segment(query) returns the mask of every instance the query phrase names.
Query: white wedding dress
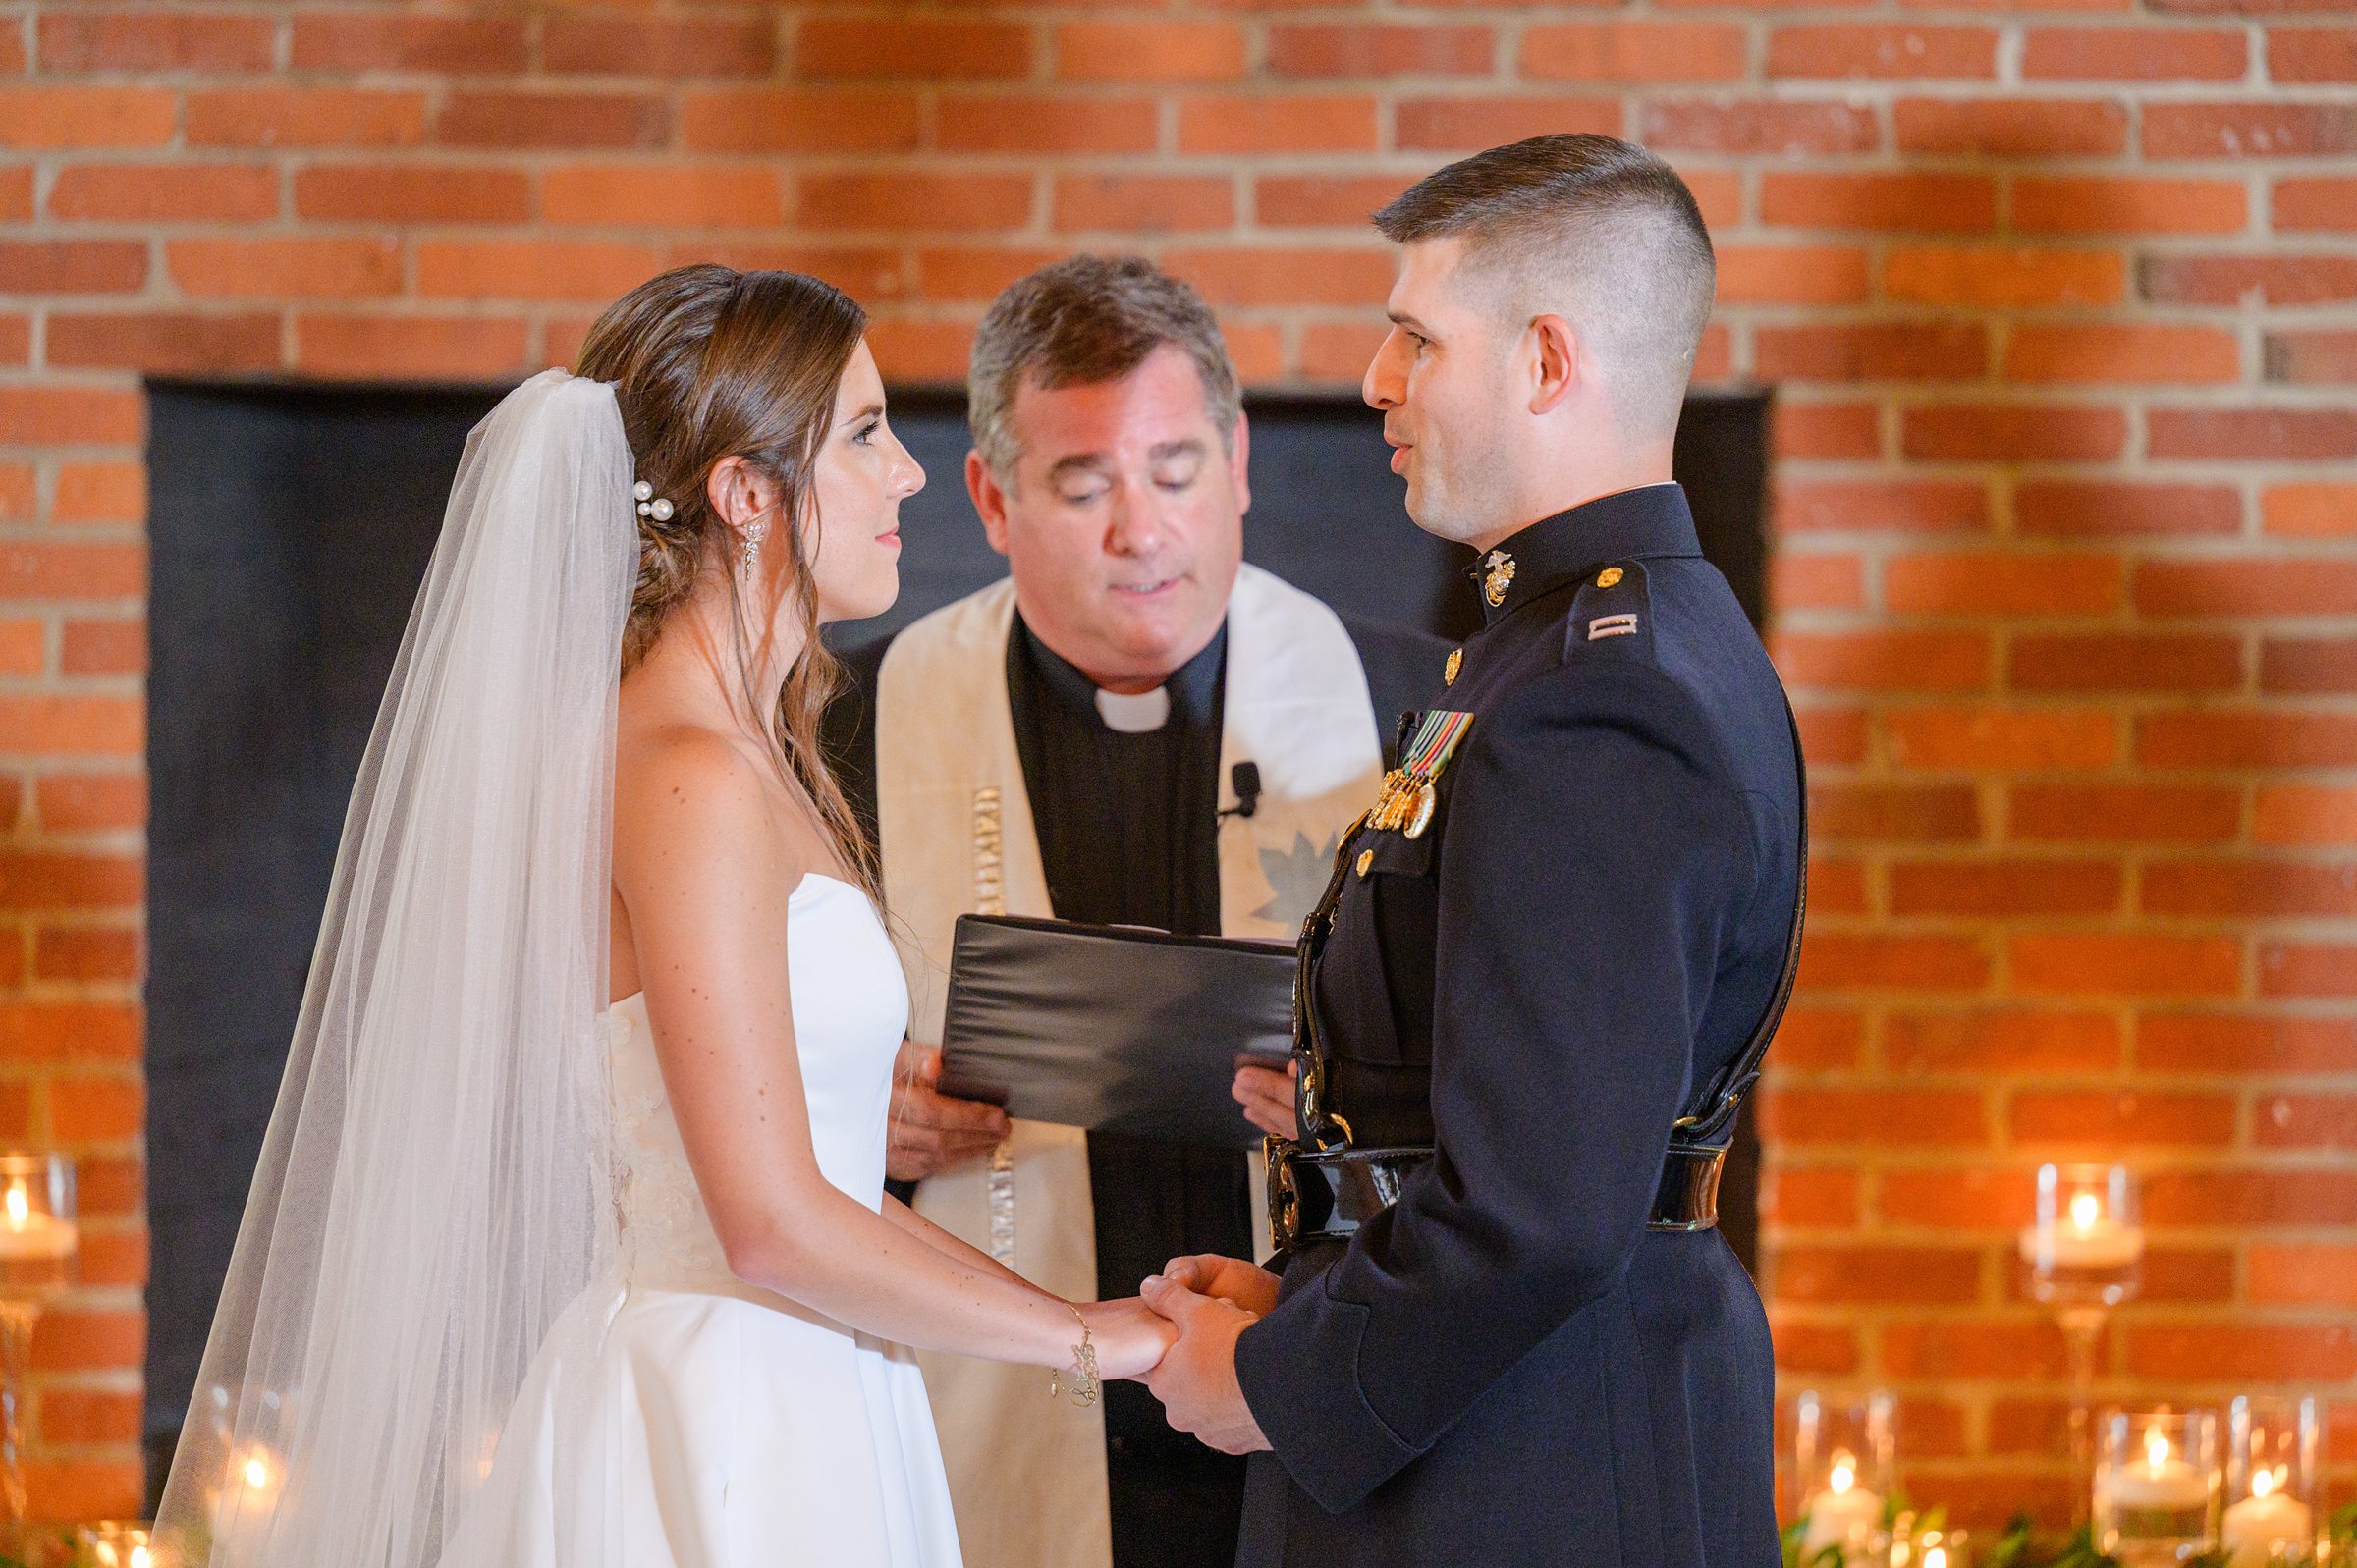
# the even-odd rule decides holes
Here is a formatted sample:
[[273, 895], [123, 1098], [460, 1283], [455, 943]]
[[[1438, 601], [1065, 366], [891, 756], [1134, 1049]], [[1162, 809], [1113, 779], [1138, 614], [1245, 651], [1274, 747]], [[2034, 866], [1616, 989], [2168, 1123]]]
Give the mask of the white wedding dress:
[[[570, 1363], [546, 1350], [533, 1366], [443, 1568], [563, 1568], [559, 1541], [603, 1541], [607, 1558], [641, 1568], [958, 1568], [959, 1556], [946, 1479], [921, 1376], [907, 1353], [734, 1277], [698, 1194], [659, 1072], [642, 996], [630, 996], [607, 1011], [623, 1274], [620, 1288], [594, 1288], [576, 1302], [549, 1342], [597, 1345]], [[904, 979], [890, 940], [863, 892], [841, 881], [810, 875], [791, 894], [789, 967], [795, 1029], [817, 1162], [829, 1182], [872, 1209], [882, 1200], [892, 1063], [908, 1015]], [[580, 1313], [604, 1317], [603, 1334], [566, 1333]]]

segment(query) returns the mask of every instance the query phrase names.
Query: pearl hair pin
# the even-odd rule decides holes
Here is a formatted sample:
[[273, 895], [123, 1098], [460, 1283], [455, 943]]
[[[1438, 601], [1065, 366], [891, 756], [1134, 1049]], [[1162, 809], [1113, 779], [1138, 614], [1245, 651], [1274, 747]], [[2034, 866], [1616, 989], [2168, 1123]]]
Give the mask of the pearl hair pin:
[[637, 515], [659, 522], [669, 520], [675, 514], [674, 504], [667, 498], [655, 496], [651, 483], [642, 479], [635, 482], [633, 489]]

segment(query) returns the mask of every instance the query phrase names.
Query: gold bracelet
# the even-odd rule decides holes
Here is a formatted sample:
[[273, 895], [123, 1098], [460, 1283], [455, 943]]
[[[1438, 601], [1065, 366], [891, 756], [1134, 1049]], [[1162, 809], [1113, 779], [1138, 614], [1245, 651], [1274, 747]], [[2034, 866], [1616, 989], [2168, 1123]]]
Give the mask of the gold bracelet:
[[[1069, 1395], [1076, 1406], [1086, 1408], [1096, 1403], [1100, 1396], [1102, 1386], [1094, 1345], [1085, 1317], [1071, 1303], [1066, 1302], [1082, 1328], [1079, 1342], [1071, 1347], [1074, 1357]], [[1052, 1399], [1063, 1395], [1068, 1391], [1064, 1383], [1065, 1374], [1059, 1370], [1051, 1375], [1050, 1394]]]

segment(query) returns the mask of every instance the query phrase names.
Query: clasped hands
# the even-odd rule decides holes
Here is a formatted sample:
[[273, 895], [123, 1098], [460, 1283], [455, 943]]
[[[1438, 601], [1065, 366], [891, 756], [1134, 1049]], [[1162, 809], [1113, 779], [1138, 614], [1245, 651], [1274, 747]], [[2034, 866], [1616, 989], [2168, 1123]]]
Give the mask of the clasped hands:
[[1242, 1331], [1277, 1304], [1277, 1276], [1244, 1261], [1208, 1254], [1172, 1259], [1163, 1271], [1142, 1281], [1137, 1302], [1150, 1312], [1164, 1345], [1159, 1361], [1148, 1367], [1106, 1368], [1110, 1374], [1139, 1378], [1162, 1403], [1171, 1426], [1225, 1453], [1242, 1454], [1270, 1447], [1242, 1396], [1235, 1370], [1235, 1344]]
[[1104, 1378], [1142, 1380], [1162, 1403], [1171, 1426], [1225, 1453], [1241, 1454], [1271, 1447], [1243, 1398], [1235, 1371], [1235, 1343], [1242, 1331], [1277, 1304], [1277, 1276], [1244, 1261], [1210, 1254], [1172, 1259], [1162, 1273], [1146, 1277], [1136, 1298], [1073, 1304], [1090, 1329]]

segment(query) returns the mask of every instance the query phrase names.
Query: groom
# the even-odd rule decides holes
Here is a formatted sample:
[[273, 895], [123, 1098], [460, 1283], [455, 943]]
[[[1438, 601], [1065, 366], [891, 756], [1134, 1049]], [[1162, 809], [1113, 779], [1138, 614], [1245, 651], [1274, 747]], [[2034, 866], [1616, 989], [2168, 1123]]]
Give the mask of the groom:
[[[912, 987], [912, 1073], [893, 1106], [891, 1174], [912, 1181], [917, 1210], [1070, 1299], [1127, 1296], [1174, 1252], [1254, 1251], [1253, 1161], [1232, 1148], [1197, 1149], [1001, 1119], [995, 1108], [948, 1099], [934, 1087], [951, 934], [959, 913], [981, 911], [1291, 940], [1345, 826], [1378, 783], [1398, 712], [1439, 689], [1446, 648], [1434, 639], [1355, 622], [1241, 560], [1250, 432], [1216, 320], [1192, 291], [1140, 259], [1075, 256], [1013, 284], [983, 319], [971, 357], [968, 490], [992, 545], [1009, 559], [1010, 577], [850, 658], [863, 700], [837, 710], [846, 784], [877, 823], [886, 889]], [[1170, 1431], [1142, 1385], [1113, 1383], [1099, 1413], [1050, 1406], [1032, 1369], [927, 1355], [925, 1365], [968, 1568], [1228, 1568], [1233, 1557], [1243, 1465]], [[1237, 1089], [1264, 1127], [1289, 1127], [1291, 1087], [1284, 1074], [1244, 1068]]]
[[1443, 1564], [1775, 1568], [1769, 1325], [1751, 1281], [1711, 1224], [1724, 1144], [1791, 981], [1805, 861], [1799, 754], [1778, 679], [1725, 580], [1702, 558], [1683, 493], [1671, 479], [1672, 438], [1715, 286], [1713, 250], [1689, 192], [1663, 161], [1612, 137], [1559, 135], [1491, 150], [1433, 173], [1376, 217], [1401, 250], [1387, 338], [1365, 377], [1422, 529], [1474, 546], [1485, 627], [1466, 644], [1443, 711], [1425, 716], [1305, 930], [1298, 1142], [1271, 1155], [1290, 1255], [1282, 1282], [1238, 1261], [1180, 1259], [1145, 1294], [1181, 1331], [1150, 1381], [1176, 1428], [1253, 1458], [1239, 1565]]

